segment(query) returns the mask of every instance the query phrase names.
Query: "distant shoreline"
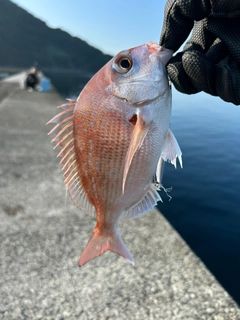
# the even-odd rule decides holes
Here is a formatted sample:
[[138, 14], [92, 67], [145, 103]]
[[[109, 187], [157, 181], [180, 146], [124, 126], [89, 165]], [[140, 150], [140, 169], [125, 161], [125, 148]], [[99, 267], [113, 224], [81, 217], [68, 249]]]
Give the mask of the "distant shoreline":
[[[77, 68], [67, 68], [49, 67], [42, 67], [39, 69], [45, 73], [51, 72], [49, 73], [60, 73], [77, 74], [87, 78], [91, 77], [95, 74], [85, 70]], [[0, 73], [12, 73], [10, 74], [26, 71], [32, 66], [26, 67], [18, 67], [0, 66]]]

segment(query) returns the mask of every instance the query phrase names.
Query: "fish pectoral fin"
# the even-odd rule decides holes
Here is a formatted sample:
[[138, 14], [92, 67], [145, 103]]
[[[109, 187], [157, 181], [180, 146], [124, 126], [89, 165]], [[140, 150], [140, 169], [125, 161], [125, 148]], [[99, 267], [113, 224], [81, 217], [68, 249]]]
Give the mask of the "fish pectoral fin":
[[158, 193], [156, 186], [153, 184], [152, 184], [148, 187], [147, 192], [142, 200], [123, 214], [120, 218], [122, 220], [131, 219], [136, 218], [143, 215], [148, 212], [152, 210], [154, 206], [156, 206], [158, 201], [163, 201]]
[[177, 166], [176, 159], [178, 158], [181, 168], [183, 167], [182, 162], [182, 153], [177, 141], [175, 137], [170, 129], [168, 129], [168, 130], [165, 141], [164, 147], [162, 152], [161, 157], [164, 161], [169, 161], [173, 164], [176, 169]]
[[92, 234], [85, 248], [80, 257], [78, 265], [80, 267], [85, 264], [89, 261], [99, 256], [108, 250], [110, 250], [124, 257], [127, 261], [133, 265], [134, 265], [134, 260], [131, 254], [126, 246], [123, 241], [117, 229], [115, 229], [113, 233], [104, 235], [104, 231], [103, 233], [96, 232], [96, 226], [95, 229]]
[[135, 153], [141, 146], [150, 128], [152, 121], [148, 122], [144, 121], [143, 117], [141, 115], [137, 115], [137, 120], [133, 130], [129, 147], [126, 155], [123, 176], [122, 190], [122, 194], [124, 194], [124, 190], [127, 176], [131, 163]]

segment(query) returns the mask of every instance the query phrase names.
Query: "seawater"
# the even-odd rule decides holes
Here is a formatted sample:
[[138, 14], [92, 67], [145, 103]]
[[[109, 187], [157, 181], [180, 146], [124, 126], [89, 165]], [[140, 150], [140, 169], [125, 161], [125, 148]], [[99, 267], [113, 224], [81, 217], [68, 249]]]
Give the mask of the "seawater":
[[171, 128], [177, 138], [183, 154], [183, 169], [176, 169], [170, 164], [165, 164], [163, 179], [164, 187], [174, 186], [171, 195], [173, 199], [169, 202], [164, 198], [165, 202], [158, 205], [159, 209], [192, 249], [200, 258], [221, 284], [239, 304], [240, 302], [240, 278], [239, 274], [240, 268], [240, 107], [223, 101], [219, 98], [202, 93], [195, 95], [188, 96], [173, 90], [173, 98], [171, 124]]
[[[230, 103], [224, 102], [220, 98], [201, 93], [189, 96], [179, 93], [173, 87], [173, 98], [171, 124], [171, 128], [178, 141], [183, 153], [183, 170], [179, 166], [177, 170], [170, 164], [166, 163], [164, 170], [163, 181], [164, 188], [173, 187], [171, 192], [172, 200], [168, 202], [168, 197], [161, 191], [164, 202], [159, 204], [158, 208], [167, 219], [233, 298], [240, 304], [240, 193], [240, 108]], [[70, 98], [76, 98], [88, 79], [74, 75], [49, 75], [54, 84], [63, 97]]]

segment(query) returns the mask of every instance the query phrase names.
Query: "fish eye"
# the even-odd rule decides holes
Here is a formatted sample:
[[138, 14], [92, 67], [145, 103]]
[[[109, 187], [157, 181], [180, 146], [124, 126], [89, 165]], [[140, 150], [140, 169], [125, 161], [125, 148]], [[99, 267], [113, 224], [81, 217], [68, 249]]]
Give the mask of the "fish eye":
[[129, 70], [131, 67], [131, 62], [128, 58], [124, 58], [120, 60], [119, 63], [119, 67], [124, 70]]
[[122, 73], [127, 73], [132, 67], [133, 63], [131, 57], [127, 55], [123, 55], [125, 56], [116, 57], [116, 58], [113, 63], [113, 68], [119, 73], [124, 74]]

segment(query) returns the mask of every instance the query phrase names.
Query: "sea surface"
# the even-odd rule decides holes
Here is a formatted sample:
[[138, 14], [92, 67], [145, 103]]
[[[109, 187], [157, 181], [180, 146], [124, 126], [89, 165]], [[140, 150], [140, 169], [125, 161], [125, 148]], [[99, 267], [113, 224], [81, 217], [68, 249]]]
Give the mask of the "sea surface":
[[[173, 87], [173, 96], [171, 128], [180, 145], [183, 155], [183, 170], [179, 165], [177, 170], [170, 164], [166, 164], [164, 169], [163, 184], [165, 188], [174, 187], [170, 193], [172, 199], [170, 200], [162, 190], [161, 193], [164, 202], [157, 206], [162, 213], [228, 292], [240, 305], [240, 108], [230, 103], [226, 103], [219, 98], [202, 93], [190, 96], [179, 93]], [[66, 98], [76, 98], [88, 79], [73, 75], [49, 75], [58, 91]]]
[[170, 164], [165, 165], [163, 183], [165, 187], [173, 186], [171, 193], [172, 201], [165, 200], [163, 204], [159, 204], [158, 208], [179, 233], [192, 249], [200, 258], [217, 279], [240, 305], [240, 108], [230, 103], [226, 103], [219, 98], [202, 93], [195, 95], [188, 96], [173, 90], [173, 97], [171, 127], [179, 143], [183, 154], [183, 169], [176, 169]]

